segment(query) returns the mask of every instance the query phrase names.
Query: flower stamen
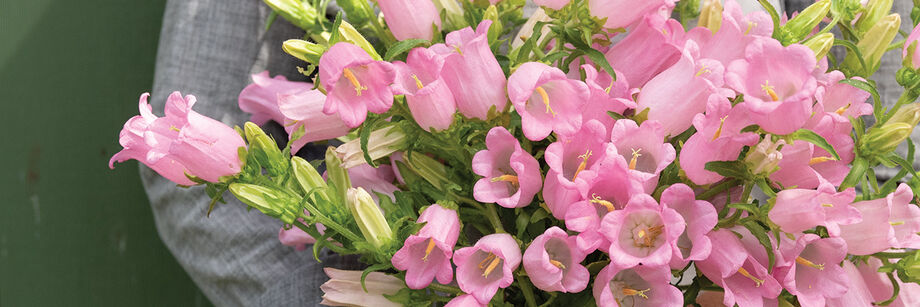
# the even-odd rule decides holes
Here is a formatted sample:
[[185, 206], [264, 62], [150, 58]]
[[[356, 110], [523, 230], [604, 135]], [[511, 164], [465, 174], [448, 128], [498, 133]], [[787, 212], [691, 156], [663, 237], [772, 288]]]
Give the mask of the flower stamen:
[[544, 104], [546, 108], [546, 113], [551, 114], [554, 118], [557, 114], [557, 113], [553, 111], [550, 105], [549, 97], [547, 93], [543, 88], [538, 86], [535, 90], [541, 97]]
[[493, 271], [494, 271], [502, 259], [497, 257], [493, 254], [490, 255], [492, 255], [492, 259], [488, 266], [486, 267], [482, 276], [487, 278], [489, 274]]
[[629, 169], [631, 170], [635, 170], [637, 163], [638, 158], [641, 156], [640, 151], [641, 153], [641, 148], [639, 149], [632, 149], [632, 157], [629, 163]]
[[839, 115], [843, 115], [843, 113], [844, 113], [851, 107], [851, 103], [848, 103], [847, 105], [840, 108], [835, 111], [835, 113]]
[[761, 85], [761, 89], [771, 97], [772, 101], [778, 101], [780, 100], [776, 92], [775, 91], [775, 87], [770, 85], [769, 84], [769, 80], [767, 80]]
[[418, 89], [423, 89], [424, 85], [423, 84], [417, 76], [416, 74], [412, 74], [411, 76], [414, 80]]
[[514, 175], [506, 174], [507, 175], [502, 175], [497, 177], [493, 177], [490, 181], [495, 182], [503, 181], [508, 182], [515, 186], [519, 186], [519, 182], [518, 177]]
[[727, 116], [720, 118], [720, 124], [718, 128], [710, 141], [713, 141], [720, 137], [720, 136], [722, 132], [725, 121], [727, 117]]
[[832, 157], [829, 157], [822, 156], [818, 157], [814, 157], [809, 160], [809, 165], [813, 165], [829, 161], [835, 161], [837, 160]]
[[433, 239], [429, 238], [429, 241], [425, 251], [425, 255], [422, 258], [423, 261], [427, 261], [430, 254], [434, 248], [435, 246], [435, 242]]
[[356, 91], [356, 96], [361, 96], [363, 90], [367, 90], [367, 87], [361, 85], [357, 78], [352, 71], [348, 68], [344, 68], [343, 73], [344, 77], [348, 80], [349, 80], [352, 85]]
[[596, 194], [592, 194], [592, 198], [589, 202], [593, 204], [597, 204], [605, 207], [609, 213], [617, 209], [615, 207], [611, 202], [602, 199]]
[[592, 154], [592, 150], [588, 150], [582, 155], [578, 156], [578, 158], [582, 159], [581, 163], [578, 166], [572, 178], [573, 181], [577, 178], [578, 174], [586, 168], [588, 157], [589, 159]]
[[623, 295], [628, 296], [638, 296], [643, 298], [644, 299], [648, 299], [648, 297], [645, 293], [649, 291], [650, 291], [650, 289], [640, 290], [633, 289], [628, 287], [624, 287], [622, 290]]
[[741, 266], [738, 270], [739, 273], [755, 282], [755, 287], [760, 287], [764, 282], [764, 280], [756, 277], [751, 274], [745, 269]]
[[550, 259], [549, 262], [553, 265], [560, 269], [566, 269], [566, 266], [562, 263], [561, 262], [556, 260]]
[[823, 270], [824, 268], [824, 264], [816, 264], [811, 261], [806, 259], [802, 257], [797, 257], [796, 259], [796, 263], [814, 268], [815, 268], [819, 270]]

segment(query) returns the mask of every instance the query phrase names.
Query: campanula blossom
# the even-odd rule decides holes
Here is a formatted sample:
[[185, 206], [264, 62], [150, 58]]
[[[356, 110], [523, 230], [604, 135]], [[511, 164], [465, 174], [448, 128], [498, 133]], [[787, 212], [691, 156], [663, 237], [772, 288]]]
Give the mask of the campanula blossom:
[[835, 298], [843, 296], [849, 287], [850, 283], [844, 270], [838, 265], [846, 256], [846, 243], [840, 238], [822, 238], [813, 234], [804, 234], [794, 241], [786, 241], [780, 244], [782, 256], [787, 262], [777, 267], [773, 274], [783, 285], [786, 290], [795, 295], [802, 306], [825, 306], [827, 298]]
[[406, 271], [406, 284], [411, 289], [425, 289], [436, 276], [440, 284], [449, 284], [453, 278], [453, 269], [450, 262], [454, 246], [459, 236], [460, 224], [457, 212], [453, 210], [444, 208], [437, 204], [433, 204], [425, 209], [421, 214], [417, 222], [426, 223], [417, 234], [411, 235], [407, 238], [403, 246], [391, 259], [393, 265], [397, 269]]
[[442, 72], [442, 77], [453, 95], [459, 110], [462, 114], [470, 118], [487, 119], [489, 110], [494, 107], [498, 113], [504, 111], [507, 105], [506, 84], [507, 80], [497, 60], [489, 47], [488, 36], [488, 30], [492, 21], [486, 18], [478, 26], [475, 31], [469, 27], [449, 33], [445, 36], [445, 44], [436, 44], [430, 48], [445, 58], [445, 62]]
[[[883, 263], [879, 258], [868, 258], [867, 263], [857, 263], [856, 268], [859, 273], [862, 277], [864, 282], [867, 287], [873, 302], [879, 302], [887, 300], [893, 295], [893, 285], [886, 273], [878, 272]], [[917, 306], [920, 302], [920, 285], [908, 282], [902, 282], [899, 277], [895, 273], [895, 282], [899, 283], [900, 289], [899, 295], [889, 306], [900, 306], [898, 307]]]
[[826, 226], [832, 236], [838, 235], [840, 231], [838, 225], [847, 225], [857, 223], [861, 220], [860, 212], [850, 205], [856, 197], [855, 188], [850, 188], [838, 193], [832, 184], [825, 182], [816, 189], [791, 189], [783, 190], [777, 193], [774, 206], [769, 213], [770, 220], [777, 224], [784, 232], [793, 233], [798, 233], [820, 225]]
[[[826, 298], [826, 306], [833, 307], [864, 306], [871, 306], [873, 302], [872, 293], [871, 293], [858, 268], [851, 261], [842, 261], [842, 268], [846, 275], [846, 279], [849, 281], [848, 288], [842, 296], [835, 298]], [[866, 266], [866, 264], [862, 264], [862, 266]]]
[[[609, 135], [609, 131], [613, 126], [614, 120], [607, 112], [613, 112], [618, 114], [622, 114], [628, 109], [636, 109], [636, 103], [633, 99], [633, 94], [638, 93], [638, 89], [630, 89], [624, 75], [616, 70], [616, 80], [609, 74], [604, 71], [598, 71], [592, 64], [585, 64], [580, 67], [584, 70], [585, 76], [585, 82], [589, 87], [591, 94], [591, 98], [586, 102], [582, 116], [583, 123], [592, 120], [597, 120], [604, 124]], [[570, 74], [574, 70], [570, 69]]]
[[611, 263], [624, 268], [632, 267], [640, 264], [650, 266], [667, 265], [672, 256], [675, 243], [685, 228], [685, 220], [673, 209], [660, 206], [650, 195], [639, 194], [632, 197], [623, 210], [616, 210], [607, 214], [600, 223], [600, 231], [610, 243], [609, 252]]
[[673, 209], [681, 215], [687, 226], [674, 243], [673, 253], [670, 263], [671, 267], [680, 269], [686, 266], [687, 262], [705, 259], [709, 256], [713, 244], [707, 234], [716, 226], [718, 219], [718, 215], [712, 204], [704, 200], [696, 200], [695, 194], [689, 186], [682, 184], [674, 184], [664, 190], [661, 195], [661, 207]]
[[370, 272], [366, 277], [362, 278], [363, 271], [340, 270], [328, 267], [322, 269], [330, 279], [319, 287], [324, 292], [320, 304], [330, 306], [347, 306], [351, 305], [364, 306], [397, 307], [402, 305], [389, 300], [383, 295], [394, 295], [405, 287], [399, 278], [379, 272]]
[[486, 307], [488, 304], [479, 303], [474, 296], [469, 294], [465, 294], [456, 297], [450, 300], [444, 307]]
[[278, 108], [282, 116], [281, 123], [290, 136], [302, 126], [304, 127], [304, 135], [292, 143], [291, 152], [296, 153], [306, 144], [312, 142], [337, 138], [348, 134], [350, 129], [338, 115], [328, 115], [322, 112], [326, 97], [318, 90], [310, 90], [306, 88], [286, 93], [278, 93], [277, 98]]
[[649, 266], [643, 265], [629, 268], [616, 265], [613, 262], [600, 271], [594, 281], [593, 294], [598, 306], [608, 307], [621, 306], [635, 306], [639, 307], [652, 306], [670, 306], [677, 307], [683, 305], [683, 297], [681, 291], [669, 283], [671, 279], [670, 271], [667, 266]]
[[917, 25], [911, 32], [904, 43], [902, 50], [902, 57], [906, 65], [916, 70], [916, 69], [920, 68], [920, 52], [917, 52], [917, 46], [920, 45], [920, 25]]
[[456, 276], [459, 287], [465, 292], [472, 295], [480, 304], [487, 304], [499, 288], [509, 287], [513, 281], [514, 277], [512, 272], [517, 269], [521, 262], [522, 255], [517, 243], [511, 235], [504, 233], [497, 233], [484, 236], [472, 246], [459, 249], [453, 254], [453, 261], [457, 268]]
[[701, 27], [693, 28], [687, 32], [687, 39], [695, 41], [700, 47], [700, 57], [716, 60], [727, 66], [734, 60], [743, 59], [745, 55], [745, 50], [748, 45], [759, 37], [772, 37], [773, 23], [769, 15], [763, 11], [756, 11], [746, 14], [735, 0], [726, 0], [721, 15], [721, 21], [717, 30]]
[[733, 106], [725, 97], [710, 96], [705, 114], [697, 114], [693, 120], [697, 133], [693, 134], [684, 144], [680, 153], [679, 163], [688, 178], [695, 183], [701, 185], [715, 183], [725, 177], [705, 169], [705, 164], [712, 161], [730, 161], [736, 159], [744, 146], [752, 146], [758, 142], [759, 136], [752, 132], [741, 132], [742, 129], [752, 123], [747, 116], [746, 108], [742, 105]]
[[[605, 53], [605, 57], [611, 65], [623, 74], [623, 78], [631, 87], [641, 88], [652, 78], [678, 61], [681, 55], [680, 47], [684, 45], [674, 41], [673, 35], [678, 31], [683, 31], [678, 21], [666, 22], [664, 26], [656, 25], [652, 17], [645, 17], [632, 29], [623, 40], [615, 44]], [[624, 3], [633, 3], [629, 1], [623, 0]]]
[[522, 127], [525, 137], [533, 141], [542, 140], [552, 132], [565, 136], [571, 136], [580, 129], [582, 122], [582, 109], [585, 103], [590, 97], [590, 92], [586, 84], [578, 80], [568, 79], [560, 69], [538, 62], [528, 62], [521, 65], [508, 79], [508, 91], [509, 97], [517, 113], [521, 115]]
[[[302, 251], [306, 249], [306, 245], [315, 243], [315, 238], [314, 238], [301, 229], [297, 227], [291, 227], [286, 230], [283, 226], [279, 231], [278, 237], [280, 242], [284, 245], [288, 246], [293, 247], [298, 251]], [[301, 223], [304, 220], [299, 219]]]
[[260, 73], [251, 75], [252, 83], [246, 86], [240, 93], [238, 100], [239, 108], [243, 111], [252, 114], [250, 121], [258, 125], [263, 125], [269, 120], [273, 120], [281, 125], [285, 125], [285, 117], [282, 115], [278, 105], [278, 95], [293, 92], [312, 89], [313, 85], [306, 82], [301, 82], [289, 81], [284, 75], [278, 75], [272, 78], [267, 70]]
[[320, 59], [319, 72], [320, 79], [328, 94], [323, 110], [326, 115], [338, 114], [348, 127], [353, 128], [359, 126], [366, 118], [368, 111], [379, 114], [386, 112], [391, 107], [393, 100], [393, 94], [390, 87], [395, 78], [395, 70], [390, 63], [383, 61], [376, 61], [362, 48], [346, 42], [340, 42], [330, 47]]
[[546, 291], [559, 291], [565, 293], [574, 293], [579, 292], [586, 288], [590, 277], [588, 270], [581, 263], [587, 254], [576, 246], [576, 236], [570, 236], [562, 229], [554, 226], [548, 229], [532, 241], [523, 255], [523, 267], [536, 288]]
[[[561, 188], [568, 190], [577, 190], [579, 185], [587, 185], [596, 175], [598, 162], [602, 160], [606, 154], [606, 148], [608, 144], [606, 136], [607, 130], [605, 126], [598, 121], [590, 121], [585, 123], [575, 135], [578, 137], [563, 138], [549, 145], [545, 151], [544, 158], [550, 170], [547, 174], [547, 180], [552, 176]], [[545, 197], [558, 191], [544, 189], [544, 197], [555, 217], [562, 218], [565, 214], [565, 208], [569, 203], [554, 203], [555, 197]]]
[[658, 177], [662, 170], [674, 161], [676, 157], [675, 148], [669, 143], [665, 142], [666, 132], [659, 122], [652, 120], [644, 121], [640, 126], [631, 120], [617, 120], [611, 132], [611, 141], [618, 150], [618, 154], [627, 161], [631, 176], [635, 177], [644, 187], [647, 193], [651, 193], [655, 188], [658, 182]]
[[474, 155], [472, 163], [473, 173], [485, 177], [477, 181], [473, 189], [474, 198], [478, 201], [486, 203], [495, 203], [507, 208], [514, 208], [526, 206], [540, 190], [542, 185], [542, 178], [539, 163], [535, 158], [521, 148], [520, 143], [504, 127], [495, 127], [490, 130], [486, 138], [487, 149], [478, 152]]
[[114, 169], [114, 163], [135, 159], [151, 168], [162, 176], [180, 185], [195, 185], [186, 175], [191, 175], [210, 182], [218, 182], [220, 177], [240, 173], [241, 163], [238, 154], [238, 149], [245, 146], [242, 138], [235, 130], [220, 122], [191, 110], [197, 99], [191, 95], [184, 97], [178, 92], [173, 92], [167, 99], [165, 106], [165, 117], [158, 117], [152, 113], [152, 108], [147, 101], [149, 94], [145, 93], [141, 95], [138, 103], [140, 115], [133, 117], [126, 122], [119, 136], [119, 142], [124, 148], [109, 159], [109, 167]]
[[[836, 70], [826, 74], [825, 79], [816, 90], [815, 95], [816, 101], [823, 106], [823, 110], [840, 117], [848, 122], [847, 117], [851, 116], [856, 118], [873, 113], [873, 105], [866, 102], [870, 97], [870, 93], [845, 83], [839, 83], [847, 77], [841, 72]], [[866, 80], [858, 76], [852, 78], [861, 81]]]
[[379, 0], [377, 3], [387, 25], [397, 40], [418, 39], [431, 40], [433, 36], [433, 29], [441, 30], [441, 19], [438, 10], [432, 0]]
[[428, 49], [422, 48], [415, 48], [408, 53], [407, 62], [394, 62], [397, 74], [393, 88], [394, 92], [401, 95], [405, 95], [407, 104], [416, 122], [424, 129], [431, 131], [432, 129], [445, 130], [452, 124], [456, 110], [456, 105], [452, 94], [446, 83], [441, 77], [441, 73], [444, 63], [444, 59]]
[[[743, 306], [763, 306], [766, 300], [775, 299], [781, 292], [782, 288], [775, 278], [768, 273], [766, 252], [749, 231], [743, 228], [734, 228], [730, 229], [721, 229], [710, 233], [710, 238], [719, 244], [714, 244], [709, 258], [695, 262], [696, 267], [711, 280], [725, 289], [723, 303], [727, 306], [732, 306], [736, 304]], [[743, 239], [739, 239], [736, 233], [741, 234]]]
[[603, 26], [610, 29], [621, 28], [625, 28], [642, 19], [647, 14], [651, 13], [663, 6], [667, 5], [673, 7], [674, 1], [670, 0], [654, 0], [637, 2], [628, 0], [602, 0], [600, 1], [590, 1], [588, 7], [591, 14], [599, 19], [608, 18]]
[[920, 230], [920, 208], [909, 202], [913, 200], [913, 193], [907, 185], [902, 183], [895, 191], [883, 198], [856, 202], [851, 205], [861, 212], [862, 221], [854, 224], [840, 226], [840, 237], [846, 241], [849, 254], [858, 255], [867, 255], [883, 251], [889, 248], [920, 248], [920, 238], [917, 234]]

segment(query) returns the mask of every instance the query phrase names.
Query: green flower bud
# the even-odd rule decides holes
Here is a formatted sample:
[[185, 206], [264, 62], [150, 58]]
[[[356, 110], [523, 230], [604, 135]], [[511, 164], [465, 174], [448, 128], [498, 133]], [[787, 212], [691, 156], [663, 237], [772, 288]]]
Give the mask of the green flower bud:
[[849, 53], [844, 61], [844, 65], [850, 72], [857, 72], [857, 75], [867, 77], [872, 75], [878, 68], [883, 54], [897, 34], [900, 26], [901, 20], [899, 14], [890, 14], [882, 19], [867, 31], [861, 40], [856, 44], [861, 53], [867, 66], [865, 71], [854, 53]]
[[445, 30], [455, 30], [463, 28], [468, 25], [463, 17], [464, 11], [457, 0], [435, 0], [433, 1], [439, 13], [443, 12], [444, 19], [442, 25]]
[[503, 30], [502, 22], [499, 18], [497, 8], [495, 5], [490, 5], [485, 11], [483, 16], [483, 20], [489, 19], [493, 21], [488, 31], [489, 42], [493, 42], [497, 40], [501, 34]]
[[307, 3], [300, 0], [264, 0], [264, 2], [282, 17], [301, 29], [308, 30], [312, 28], [316, 23], [318, 19], [318, 14], [315, 8], [314, 8]]
[[831, 5], [830, 0], [821, 0], [811, 5], [805, 9], [799, 14], [787, 22], [781, 29], [783, 33], [781, 41], [785, 44], [798, 42], [805, 38], [828, 14]]
[[366, 0], [340, 0], [336, 2], [341, 9], [345, 12], [345, 15], [350, 22], [357, 24], [366, 24], [372, 18], [376, 18], [376, 16], [368, 1]]
[[264, 214], [281, 220], [286, 224], [292, 224], [296, 216], [284, 208], [294, 200], [288, 194], [274, 189], [252, 184], [234, 183], [229, 185], [229, 190], [241, 201], [251, 207], [255, 208]]
[[897, 265], [899, 269], [898, 274], [902, 282], [920, 282], [920, 252], [915, 252], [909, 256], [903, 258], [898, 261]]
[[313, 166], [305, 160], [297, 156], [293, 156], [291, 160], [291, 165], [296, 180], [305, 193], [320, 187], [316, 192], [321, 197], [325, 199], [329, 199], [323, 188], [327, 188], [326, 182]]
[[893, 4], [893, 0], [870, 0], [865, 10], [861, 15], [855, 25], [856, 30], [859, 34], [863, 34], [867, 32], [884, 17], [890, 13]]
[[404, 155], [408, 166], [416, 173], [439, 190], [444, 190], [444, 185], [450, 180], [444, 175], [447, 174], [447, 170], [445, 166], [436, 160], [424, 154], [418, 153], [413, 153], [411, 154]]
[[348, 22], [342, 21], [338, 29], [339, 37], [339, 41], [343, 41], [351, 43], [360, 47], [366, 51], [373, 59], [380, 61], [382, 58], [376, 51], [369, 41], [362, 35]]
[[[389, 126], [371, 132], [368, 138], [367, 145], [368, 155], [373, 161], [388, 156], [397, 151], [404, 149], [406, 145], [406, 136], [402, 129], [396, 126]], [[342, 144], [335, 150], [342, 162], [345, 169], [366, 163], [365, 154], [361, 147], [360, 139], [355, 139]]]
[[318, 65], [320, 57], [327, 50], [324, 46], [298, 39], [292, 39], [285, 41], [282, 45], [282, 49], [290, 55], [309, 63]]
[[377, 248], [385, 246], [392, 242], [393, 238], [393, 234], [382, 212], [369, 193], [362, 188], [351, 188], [347, 190], [347, 197], [346, 204], [353, 216], [359, 228], [367, 241]]
[[713, 33], [717, 33], [721, 26], [723, 7], [720, 0], [705, 0], [700, 13], [698, 22], [698, 26], [708, 28]]
[[271, 176], [278, 176], [286, 172], [288, 163], [286, 158], [278, 147], [276, 143], [272, 138], [265, 134], [261, 128], [252, 122], [247, 122], [244, 126], [245, 135], [249, 145], [249, 154], [254, 156], [261, 166], [265, 168]]
[[871, 128], [861, 141], [860, 152], [866, 156], [882, 155], [887, 154], [895, 150], [897, 146], [910, 136], [914, 126], [907, 123], [899, 122], [888, 122], [882, 126]]
[[825, 33], [820, 35], [815, 36], [804, 42], [804, 45], [810, 48], [815, 54], [817, 61], [825, 57], [833, 45], [835, 37], [832, 33]]
[[779, 162], [782, 158], [782, 154], [779, 150], [781, 146], [786, 145], [785, 141], [781, 139], [775, 142], [772, 139], [769, 135], [748, 152], [744, 160], [752, 174], [767, 176], [777, 170]]
[[891, 118], [887, 121], [885, 125], [887, 125], [890, 123], [905, 123], [913, 127], [918, 125], [920, 122], [920, 102], [916, 102], [914, 103], [906, 104], [901, 106]]
[[331, 146], [327, 148], [325, 159], [326, 171], [328, 180], [327, 183], [333, 188], [334, 194], [338, 203], [342, 203], [345, 202], [347, 189], [351, 188], [351, 182], [346, 169], [342, 164], [342, 160], [338, 156], [335, 150], [337, 148]]

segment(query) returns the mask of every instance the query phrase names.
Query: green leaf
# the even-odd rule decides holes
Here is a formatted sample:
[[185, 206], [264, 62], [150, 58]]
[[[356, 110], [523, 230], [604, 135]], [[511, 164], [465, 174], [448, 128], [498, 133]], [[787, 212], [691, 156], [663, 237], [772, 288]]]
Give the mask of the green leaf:
[[331, 35], [329, 41], [329, 46], [331, 46], [338, 42], [340, 38], [339, 37], [339, 28], [341, 24], [342, 20], [342, 11], [339, 11], [335, 17], [333, 25], [331, 29]]
[[360, 130], [359, 135], [360, 147], [363, 153], [364, 158], [369, 165], [375, 168], [377, 167], [369, 153], [368, 146], [369, 138], [375, 127], [377, 126], [379, 119], [378, 117], [374, 117], [368, 119], [365, 124]]
[[398, 56], [419, 45], [423, 44], [428, 43], [428, 40], [420, 39], [410, 39], [408, 40], [400, 41], [388, 49], [384, 57], [387, 61], [391, 61]]
[[823, 137], [812, 131], [807, 129], [800, 129], [792, 134], [792, 138], [796, 140], [802, 140], [813, 144], [829, 152], [835, 160], [840, 160], [840, 156], [838, 154], [830, 144]]
[[869, 166], [867, 161], [861, 157], [857, 156], [853, 161], [851, 170], [844, 179], [838, 189], [840, 192], [848, 188], [855, 186], [866, 172]]
[[875, 86], [867, 81], [856, 79], [845, 79], [838, 82], [841, 83], [847, 84], [870, 93], [873, 98], [874, 115], [877, 120], [879, 119], [883, 111], [880, 96]]
[[366, 276], [372, 272], [383, 270], [393, 267], [390, 263], [379, 263], [374, 265], [373, 265], [364, 270], [361, 276], [361, 280], [360, 280], [362, 287], [365, 292], [368, 292], [365, 282]]
[[268, 31], [279, 15], [278, 14], [276, 11], [272, 10], [266, 22], [264, 30], [267, 31]]
[[910, 162], [894, 153], [891, 153], [887, 158], [891, 161], [895, 163], [905, 170], [908, 170], [913, 177], [919, 177], [915, 170]]
[[778, 14], [776, 10], [770, 2], [766, 0], [758, 0], [761, 5], [764, 9], [770, 16], [774, 26], [773, 33], [775, 34], [779, 32], [778, 30], [780, 27], [780, 19]]
[[749, 220], [741, 224], [746, 228], [757, 238], [759, 243], [764, 247], [768, 256], [769, 266], [769, 273], [771, 273], [775, 263], [775, 256], [773, 252], [772, 242], [767, 234], [767, 229], [763, 228], [758, 222]]
[[[835, 39], [834, 43], [835, 47], [837, 45], [845, 46], [848, 49], [853, 52], [853, 53], [857, 58], [862, 67], [864, 72], [869, 70], [868, 66], [865, 61], [864, 57], [858, 47], [854, 43], [845, 40]], [[765, 1], [761, 0], [759, 1]], [[851, 55], [846, 55], [849, 56]]]
[[746, 164], [740, 161], [734, 160], [736, 161], [712, 161], [705, 164], [705, 169], [726, 177], [742, 179], [746, 179], [750, 177], [750, 173], [747, 168]]
[[607, 114], [612, 118], [616, 120], [624, 119], [628, 119], [623, 115], [612, 111], [607, 111]]

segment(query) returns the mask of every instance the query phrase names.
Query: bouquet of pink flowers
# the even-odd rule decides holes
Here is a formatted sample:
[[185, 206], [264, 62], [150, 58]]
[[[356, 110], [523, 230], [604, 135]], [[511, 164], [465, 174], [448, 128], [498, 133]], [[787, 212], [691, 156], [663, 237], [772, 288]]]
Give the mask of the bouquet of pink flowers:
[[[896, 43], [901, 16], [890, 13], [893, 1], [821, 0], [789, 19], [763, 0], [761, 10], [746, 14], [735, 0], [681, 0], [533, 0], [539, 8], [524, 15], [525, 0], [376, 0], [379, 15], [367, 0], [339, 0], [340, 14], [330, 21], [324, 14], [329, 1], [265, 0], [275, 14], [307, 31], [304, 39], [290, 39], [280, 48], [305, 62], [301, 71], [312, 83], [291, 81], [261, 72], [239, 95], [239, 108], [254, 115], [242, 128], [233, 128], [192, 111], [196, 98], [175, 93], [167, 98], [164, 118], [153, 115], [145, 93], [139, 101], [140, 115], [129, 119], [119, 137], [124, 149], [112, 158], [112, 163], [135, 158], [181, 186], [204, 185], [214, 207], [228, 191], [245, 204], [281, 221], [280, 241], [297, 249], [359, 255], [368, 268], [362, 272], [327, 269], [324, 302], [331, 305], [562, 306], [671, 306], [724, 304], [728, 306], [855, 306], [920, 304], [920, 208], [914, 202], [920, 181], [913, 167], [915, 148], [909, 136], [920, 120], [919, 27]], [[895, 104], [883, 104], [872, 79], [884, 52], [901, 51], [904, 64], [895, 79], [905, 89]], [[332, 140], [323, 161], [307, 161], [294, 155], [305, 143]], [[258, 126], [272, 120], [283, 125], [290, 137], [281, 147]], [[879, 183], [876, 169], [893, 168], [894, 177]], [[920, 18], [920, 8], [914, 8], [913, 24]]]

